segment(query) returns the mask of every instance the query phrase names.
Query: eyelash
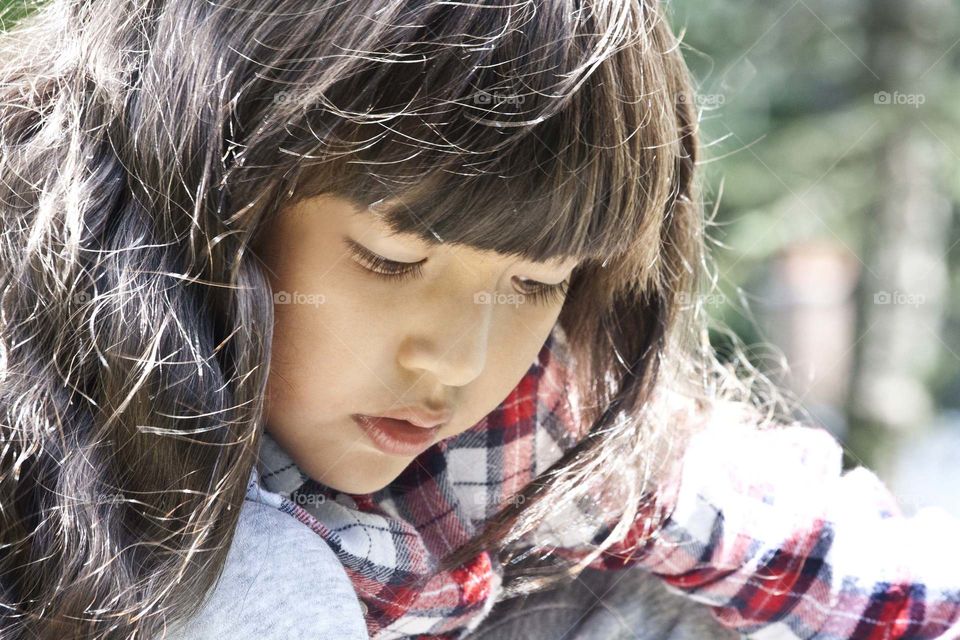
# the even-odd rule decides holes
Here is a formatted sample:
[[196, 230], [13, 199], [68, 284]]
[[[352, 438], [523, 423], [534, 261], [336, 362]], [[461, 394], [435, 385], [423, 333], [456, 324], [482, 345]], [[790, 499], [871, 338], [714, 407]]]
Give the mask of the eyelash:
[[422, 275], [423, 261], [415, 263], [402, 263], [390, 260], [370, 252], [351, 240], [347, 240], [346, 244], [355, 259], [359, 260], [370, 272], [376, 276], [396, 282], [419, 277]]
[[536, 304], [544, 304], [559, 303], [565, 299], [570, 282], [569, 279], [555, 285], [550, 285], [538, 284], [533, 292], [523, 294], [531, 296]]
[[[402, 263], [390, 260], [368, 251], [358, 244], [348, 239], [346, 244], [353, 257], [363, 264], [368, 271], [379, 278], [396, 282], [400, 282], [420, 277], [422, 273], [424, 261], [413, 263]], [[558, 303], [565, 298], [569, 288], [570, 278], [558, 284], [554, 285], [538, 284], [529, 294], [525, 291], [523, 295], [531, 296], [536, 304], [545, 304]]]

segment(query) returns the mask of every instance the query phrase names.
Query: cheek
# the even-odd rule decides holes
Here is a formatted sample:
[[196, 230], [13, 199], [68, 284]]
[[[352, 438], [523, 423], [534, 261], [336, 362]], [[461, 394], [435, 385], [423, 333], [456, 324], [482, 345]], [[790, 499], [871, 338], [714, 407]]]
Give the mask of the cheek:
[[277, 310], [271, 348], [271, 359], [267, 387], [268, 422], [274, 425], [284, 425], [297, 420], [309, 411], [303, 400], [307, 396], [306, 390], [310, 388], [321, 388], [321, 381], [316, 379], [310, 365], [313, 358], [311, 345], [307, 344], [306, 336], [316, 334], [290, 330], [290, 314]]
[[540, 315], [536, 321], [529, 317], [521, 321], [517, 318], [501, 323], [491, 336], [487, 364], [482, 374], [471, 387], [468, 396], [469, 410], [464, 412], [464, 419], [469, 423], [458, 425], [457, 434], [473, 426], [501, 404], [517, 386], [523, 377], [537, 361], [538, 356], [555, 323], [558, 313], [551, 312]]
[[274, 327], [269, 386], [273, 395], [301, 413], [317, 415], [346, 415], [371, 402], [382, 405], [382, 397], [390, 391], [380, 389], [381, 380], [390, 380], [391, 354], [388, 347], [395, 339], [389, 332], [395, 328], [395, 315], [372, 312], [357, 292], [356, 278], [340, 277], [332, 270], [327, 273], [323, 283], [312, 284], [301, 281], [288, 302], [274, 304]]
[[274, 329], [271, 346], [272, 350], [267, 388], [271, 421], [277, 423], [296, 421], [314, 422], [340, 410], [340, 404], [348, 400], [358, 367], [350, 364], [349, 345], [344, 344], [344, 337], [334, 338], [327, 328], [334, 322], [328, 316], [329, 310], [306, 304], [276, 304]]

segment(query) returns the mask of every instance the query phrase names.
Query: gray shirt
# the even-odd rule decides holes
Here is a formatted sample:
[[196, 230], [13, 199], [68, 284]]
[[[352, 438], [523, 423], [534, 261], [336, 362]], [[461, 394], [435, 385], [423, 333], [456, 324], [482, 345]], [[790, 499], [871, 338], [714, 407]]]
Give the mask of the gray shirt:
[[170, 626], [164, 640], [259, 640], [282, 639], [286, 640], [332, 638], [339, 640], [368, 640], [360, 602], [342, 564], [333, 551], [322, 538], [294, 518], [266, 504], [245, 500], [222, 576], [211, 591], [198, 614], [183, 624]]

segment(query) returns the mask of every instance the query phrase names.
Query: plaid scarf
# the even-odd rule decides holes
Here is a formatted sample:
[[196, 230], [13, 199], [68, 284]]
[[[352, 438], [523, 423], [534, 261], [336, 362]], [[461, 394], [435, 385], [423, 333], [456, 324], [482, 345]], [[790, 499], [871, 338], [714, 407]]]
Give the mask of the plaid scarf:
[[[716, 412], [684, 452], [683, 474], [663, 487], [674, 507], [662, 528], [648, 537], [641, 518], [617, 543], [588, 566], [601, 569], [639, 567], [661, 577], [669, 590], [708, 605], [719, 623], [756, 638], [960, 639], [960, 556], [955, 550], [960, 534], [960, 521], [930, 507], [908, 520], [882, 482], [865, 467], [842, 473], [842, 448], [826, 430], [799, 425], [759, 431], [734, 410]], [[367, 495], [344, 494], [311, 480], [265, 432], [258, 462], [252, 471], [246, 499], [266, 503], [294, 517], [324, 538], [341, 560], [360, 599], [370, 637], [379, 640], [405, 638], [451, 640], [465, 637], [481, 623], [502, 591], [502, 569], [494, 555], [485, 551], [453, 571], [437, 571], [438, 560], [471, 538], [484, 521], [583, 437], [574, 418], [577, 399], [567, 383], [569, 352], [558, 324], [534, 363], [505, 401], [472, 428], [423, 452], [387, 487]], [[580, 559], [608, 528], [598, 525], [588, 505], [576, 513], [566, 512], [547, 528], [546, 541], [565, 557]]]

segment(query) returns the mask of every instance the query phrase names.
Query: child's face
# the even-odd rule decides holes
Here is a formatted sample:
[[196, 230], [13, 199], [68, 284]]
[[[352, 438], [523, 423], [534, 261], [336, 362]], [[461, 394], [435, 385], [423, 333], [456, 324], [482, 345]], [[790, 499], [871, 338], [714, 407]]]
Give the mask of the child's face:
[[[323, 196], [303, 201], [284, 211], [262, 240], [259, 252], [273, 284], [276, 319], [267, 394], [267, 430], [304, 471], [320, 483], [348, 493], [369, 493], [385, 486], [409, 465], [415, 454], [392, 454], [379, 449], [354, 420], [352, 414], [378, 416], [399, 408], [415, 406], [450, 410], [450, 420], [441, 427], [434, 442], [468, 430], [502, 402], [534, 362], [560, 312], [563, 299], [535, 303], [530, 292], [542, 284], [562, 284], [576, 265], [575, 259], [538, 264], [449, 244], [431, 246], [412, 235], [390, 236], [388, 227], [369, 211], [359, 210], [347, 200]], [[391, 261], [413, 263], [423, 260], [422, 275], [391, 280], [377, 275], [347, 248], [348, 239]], [[475, 301], [477, 292], [492, 292], [494, 303]]]

